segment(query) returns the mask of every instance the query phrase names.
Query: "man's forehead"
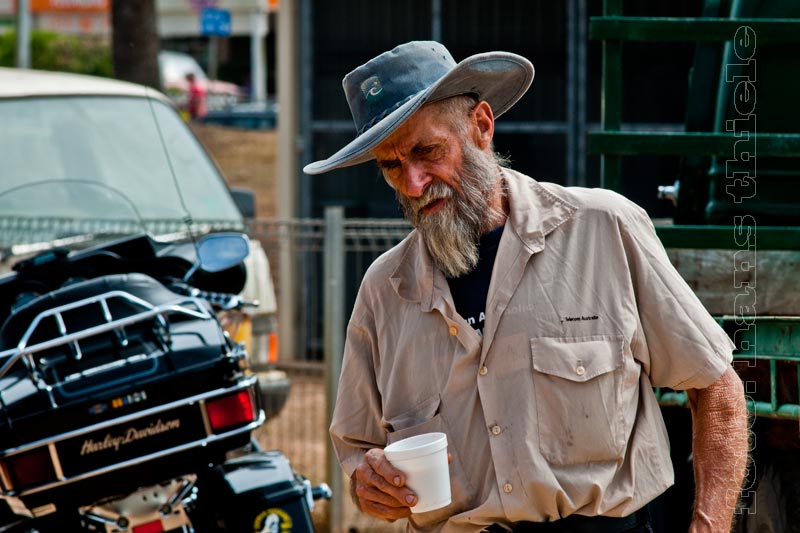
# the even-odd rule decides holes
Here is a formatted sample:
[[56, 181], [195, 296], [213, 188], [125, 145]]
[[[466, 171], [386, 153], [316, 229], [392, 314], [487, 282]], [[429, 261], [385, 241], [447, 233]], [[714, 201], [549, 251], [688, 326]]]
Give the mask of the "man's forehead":
[[417, 145], [433, 142], [444, 135], [444, 125], [436, 122], [437, 113], [433, 107], [426, 105], [417, 111], [390, 135], [372, 150], [375, 155], [396, 149], [404, 150], [412, 148]]

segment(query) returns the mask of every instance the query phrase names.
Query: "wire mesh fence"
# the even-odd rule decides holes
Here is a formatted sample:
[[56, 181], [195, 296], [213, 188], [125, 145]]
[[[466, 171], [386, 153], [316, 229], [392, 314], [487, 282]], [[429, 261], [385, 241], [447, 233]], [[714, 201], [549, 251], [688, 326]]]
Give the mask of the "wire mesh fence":
[[[291, 350], [281, 352], [283, 360], [323, 361], [323, 285], [324, 219], [258, 219], [250, 222], [250, 236], [259, 240], [269, 259], [278, 300], [285, 303], [287, 290], [292, 300], [290, 309], [278, 309], [278, 321], [291, 324], [291, 338], [281, 338], [281, 342], [292, 346]], [[378, 256], [402, 240], [411, 231], [411, 226], [403, 220], [391, 219], [346, 219], [343, 225], [344, 240], [342, 244], [346, 258], [345, 307], [348, 313], [352, 308], [357, 290], [368, 267]], [[289, 262], [288, 271], [284, 265]]]
[[[250, 236], [259, 240], [269, 259], [279, 302], [291, 301], [289, 312], [279, 306], [278, 319], [294, 338], [280, 340], [291, 345], [293, 349], [281, 351], [281, 362], [273, 366], [288, 373], [291, 384], [288, 400], [278, 416], [270, 419], [257, 436], [265, 448], [282, 450], [297, 471], [308, 477], [312, 483], [329, 482], [328, 457], [329, 398], [324, 358], [324, 283], [325, 220], [321, 219], [269, 220], [251, 221]], [[412, 228], [403, 220], [382, 220], [350, 219], [343, 222], [341, 247], [345, 258], [345, 313], [349, 316], [364, 273], [377, 257], [406, 237]], [[393, 524], [370, 519], [359, 513], [348, 494], [341, 494], [332, 502], [319, 502], [312, 516], [318, 531], [372, 533], [393, 532], [405, 530], [404, 520]], [[338, 513], [331, 513], [330, 504], [341, 506]], [[350, 492], [346, 479], [342, 491]], [[336, 517], [333, 524], [329, 517]]]

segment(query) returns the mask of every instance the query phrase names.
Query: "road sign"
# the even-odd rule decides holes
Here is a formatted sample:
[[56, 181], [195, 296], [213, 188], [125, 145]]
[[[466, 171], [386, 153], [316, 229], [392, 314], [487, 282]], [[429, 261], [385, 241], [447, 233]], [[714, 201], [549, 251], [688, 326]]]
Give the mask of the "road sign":
[[201, 34], [208, 36], [228, 36], [231, 32], [231, 16], [230, 11], [216, 8], [204, 8], [201, 13]]

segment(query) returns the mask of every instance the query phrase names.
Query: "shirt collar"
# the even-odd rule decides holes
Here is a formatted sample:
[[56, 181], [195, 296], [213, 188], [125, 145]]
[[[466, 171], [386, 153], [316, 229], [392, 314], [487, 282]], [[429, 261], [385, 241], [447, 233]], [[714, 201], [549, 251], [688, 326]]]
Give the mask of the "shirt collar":
[[[533, 179], [511, 169], [503, 169], [503, 178], [508, 186], [509, 214], [505, 227], [511, 231], [531, 253], [536, 253], [544, 249], [546, 236], [559, 226], [571, 218], [577, 208]], [[423, 311], [431, 311], [436, 305], [435, 296], [444, 292], [447, 286], [446, 278], [435, 266], [420, 233], [414, 229], [398, 265], [390, 277], [390, 282], [399, 296], [407, 301], [419, 301]]]
[[536, 253], [544, 249], [546, 236], [559, 226], [571, 218], [577, 208], [562, 197], [545, 187], [537, 181], [513, 170], [503, 168], [503, 174], [508, 188], [509, 204], [509, 218], [506, 223], [532, 253]]

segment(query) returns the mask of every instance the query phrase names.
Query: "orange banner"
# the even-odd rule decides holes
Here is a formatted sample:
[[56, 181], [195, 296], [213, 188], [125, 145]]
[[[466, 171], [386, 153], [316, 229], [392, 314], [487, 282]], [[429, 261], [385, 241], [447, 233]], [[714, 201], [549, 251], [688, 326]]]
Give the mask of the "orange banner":
[[106, 12], [110, 11], [110, 0], [30, 0], [30, 10], [35, 13], [50, 12]]

